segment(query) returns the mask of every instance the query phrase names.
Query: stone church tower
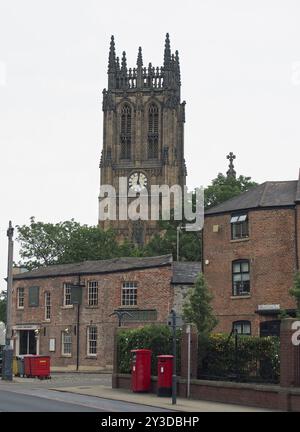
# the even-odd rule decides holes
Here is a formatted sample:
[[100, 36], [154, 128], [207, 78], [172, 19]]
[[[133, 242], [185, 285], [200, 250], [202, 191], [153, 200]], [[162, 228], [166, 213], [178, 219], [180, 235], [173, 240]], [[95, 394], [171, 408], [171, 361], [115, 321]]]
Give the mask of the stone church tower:
[[[119, 177], [126, 177], [128, 181], [128, 188], [141, 181], [145, 187], [150, 190], [150, 185], [177, 185], [184, 186], [186, 181], [186, 171], [184, 155], [184, 138], [185, 102], [181, 102], [180, 93], [181, 84], [179, 58], [178, 51], [171, 53], [169, 34], [165, 40], [163, 67], [153, 67], [151, 63], [144, 67], [141, 47], [138, 49], [136, 68], [128, 68], [125, 51], [122, 55], [121, 63], [116, 55], [114, 36], [111, 37], [108, 67], [108, 88], [103, 90], [103, 146], [100, 163], [101, 175], [101, 185], [113, 185], [118, 193]], [[107, 220], [98, 222], [104, 230], [110, 227], [117, 230], [119, 240], [131, 240], [138, 244], [144, 244], [157, 230], [157, 222], [137, 220], [137, 221]]]

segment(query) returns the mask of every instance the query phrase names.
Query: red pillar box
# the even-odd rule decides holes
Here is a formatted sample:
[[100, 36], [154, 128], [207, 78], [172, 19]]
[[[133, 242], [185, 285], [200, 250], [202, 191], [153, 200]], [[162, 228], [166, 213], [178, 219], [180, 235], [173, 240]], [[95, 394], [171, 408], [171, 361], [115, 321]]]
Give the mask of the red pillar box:
[[141, 349], [137, 350], [131, 350], [131, 388], [133, 392], [149, 392], [151, 385], [151, 357], [152, 351], [147, 349]]
[[170, 397], [172, 394], [172, 382], [173, 360], [173, 355], [161, 355], [157, 357], [158, 359], [158, 378], [157, 391], [157, 395], [162, 397], [163, 396]]

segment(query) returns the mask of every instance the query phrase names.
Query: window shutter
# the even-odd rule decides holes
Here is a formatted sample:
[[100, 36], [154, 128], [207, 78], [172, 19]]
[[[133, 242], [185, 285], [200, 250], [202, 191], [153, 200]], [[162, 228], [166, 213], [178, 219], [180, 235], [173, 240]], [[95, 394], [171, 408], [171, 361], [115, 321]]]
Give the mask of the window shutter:
[[39, 305], [39, 287], [37, 286], [31, 286], [33, 287], [29, 287], [29, 307], [38, 307]]

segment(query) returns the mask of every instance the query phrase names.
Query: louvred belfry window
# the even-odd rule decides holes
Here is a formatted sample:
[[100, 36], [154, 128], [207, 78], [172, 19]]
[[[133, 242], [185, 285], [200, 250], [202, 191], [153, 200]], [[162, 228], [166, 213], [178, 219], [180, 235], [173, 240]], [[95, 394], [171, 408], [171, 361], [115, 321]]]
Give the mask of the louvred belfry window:
[[158, 157], [158, 142], [159, 138], [158, 127], [158, 108], [156, 104], [152, 104], [149, 106], [148, 117], [148, 158], [151, 159], [157, 159]]
[[121, 134], [120, 138], [121, 150], [121, 159], [130, 159], [131, 157], [131, 110], [130, 105], [126, 104], [122, 107], [121, 114]]

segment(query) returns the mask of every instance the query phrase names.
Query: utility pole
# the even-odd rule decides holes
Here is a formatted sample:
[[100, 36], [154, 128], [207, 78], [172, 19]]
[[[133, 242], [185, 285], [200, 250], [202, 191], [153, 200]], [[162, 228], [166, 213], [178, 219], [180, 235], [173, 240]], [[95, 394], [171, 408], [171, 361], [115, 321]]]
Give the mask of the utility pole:
[[182, 229], [181, 225], [178, 225], [177, 228], [177, 262], [179, 262], [180, 256], [180, 245], [179, 247], [180, 241], [180, 230]]
[[173, 362], [172, 381], [172, 405], [176, 405], [177, 395], [177, 383], [176, 364], [176, 317], [176, 313], [174, 309], [173, 308], [171, 312], [172, 318], [173, 340]]
[[14, 229], [10, 220], [9, 225], [7, 232], [8, 242], [8, 256], [7, 279], [7, 293], [6, 316], [6, 345], [3, 351], [2, 379], [12, 381], [12, 370], [13, 350], [11, 347], [11, 304], [12, 304], [11, 300], [13, 280], [13, 239]]
[[187, 380], [187, 398], [190, 398], [190, 389], [191, 371], [191, 325], [187, 323], [186, 332], [188, 335], [188, 345], [187, 349], [188, 359], [188, 363]]

